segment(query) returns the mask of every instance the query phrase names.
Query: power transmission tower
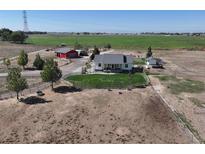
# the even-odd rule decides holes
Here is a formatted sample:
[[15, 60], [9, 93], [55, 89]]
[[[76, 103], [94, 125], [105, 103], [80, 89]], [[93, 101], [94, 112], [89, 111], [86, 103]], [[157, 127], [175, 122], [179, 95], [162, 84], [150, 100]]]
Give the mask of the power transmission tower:
[[24, 26], [23, 32], [24, 31], [25, 32], [29, 32], [28, 24], [27, 19], [27, 15], [25, 9], [23, 12]]

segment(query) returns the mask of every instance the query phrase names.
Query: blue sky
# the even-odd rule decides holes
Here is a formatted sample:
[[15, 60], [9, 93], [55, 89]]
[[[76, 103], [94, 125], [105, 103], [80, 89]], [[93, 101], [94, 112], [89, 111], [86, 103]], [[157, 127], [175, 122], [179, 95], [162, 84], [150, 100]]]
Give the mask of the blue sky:
[[[106, 32], [142, 32], [205, 32], [205, 11], [62, 11], [27, 11], [29, 29], [32, 31], [37, 31], [60, 32]], [[6, 27], [15, 30], [23, 30], [23, 22], [22, 11], [18, 10], [13, 11], [0, 11], [0, 28]]]

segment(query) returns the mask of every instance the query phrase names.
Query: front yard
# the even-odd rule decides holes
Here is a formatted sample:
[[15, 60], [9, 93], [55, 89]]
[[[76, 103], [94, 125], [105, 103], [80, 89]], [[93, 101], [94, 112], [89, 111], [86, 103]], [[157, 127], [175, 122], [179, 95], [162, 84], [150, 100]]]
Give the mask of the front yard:
[[82, 89], [89, 88], [95, 88], [99, 89], [110, 88], [127, 88], [131, 87], [144, 86], [148, 84], [148, 79], [145, 73], [136, 73], [134, 74], [94, 74], [80, 75], [76, 75], [70, 76], [65, 80], [69, 81], [74, 84], [75, 87], [82, 88]]

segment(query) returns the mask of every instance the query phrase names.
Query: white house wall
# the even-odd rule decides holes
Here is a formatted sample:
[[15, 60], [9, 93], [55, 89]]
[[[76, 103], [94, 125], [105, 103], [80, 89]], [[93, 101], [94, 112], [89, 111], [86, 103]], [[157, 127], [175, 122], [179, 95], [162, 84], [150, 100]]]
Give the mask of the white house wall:
[[101, 62], [101, 67], [99, 67], [99, 63], [95, 63], [95, 70], [103, 70], [103, 64]]
[[123, 70], [132, 70], [133, 64], [128, 64], [128, 67], [126, 69], [125, 64], [123, 64], [122, 67]]

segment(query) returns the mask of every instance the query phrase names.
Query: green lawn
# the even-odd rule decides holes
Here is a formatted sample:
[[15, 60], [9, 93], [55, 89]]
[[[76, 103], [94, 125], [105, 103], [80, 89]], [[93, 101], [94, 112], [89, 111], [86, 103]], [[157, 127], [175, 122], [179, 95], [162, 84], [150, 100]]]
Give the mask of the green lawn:
[[75, 87], [82, 88], [82, 89], [89, 88], [87, 89], [92, 88], [102, 89], [109, 88], [126, 88], [130, 87], [143, 86], [148, 84], [148, 80], [146, 75], [143, 73], [128, 74], [124, 74], [118, 73], [120, 74], [96, 74], [80, 75], [76, 75], [70, 76], [67, 78], [65, 79], [67, 80], [74, 84]]
[[47, 34], [49, 35], [30, 35], [26, 42], [26, 43], [30, 43], [36, 45], [46, 45], [54, 46], [59, 45], [63, 43], [67, 44], [69, 46], [73, 46], [75, 43], [77, 41], [84, 46], [92, 47], [96, 44], [98, 47], [102, 47], [106, 44], [109, 43], [111, 44], [113, 48], [120, 49], [139, 49], [146, 50], [150, 45], [154, 49], [173, 49], [177, 48], [196, 49], [200, 49], [205, 48], [205, 37], [180, 36], [69, 36], [64, 35], [60, 36], [56, 35], [51, 35]]

